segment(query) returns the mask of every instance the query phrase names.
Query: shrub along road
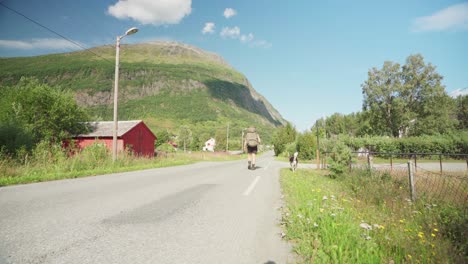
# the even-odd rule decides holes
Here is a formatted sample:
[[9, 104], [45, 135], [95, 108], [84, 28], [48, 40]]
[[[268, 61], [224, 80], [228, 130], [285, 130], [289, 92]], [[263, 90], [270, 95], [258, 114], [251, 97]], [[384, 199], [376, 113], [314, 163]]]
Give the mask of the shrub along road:
[[277, 209], [281, 206], [279, 178], [279, 168], [284, 167], [285, 163], [274, 161], [272, 152], [267, 152], [257, 160], [258, 169], [254, 171], [247, 170], [247, 161], [208, 162], [182, 166], [75, 179], [6, 187], [0, 188], [0, 263], [283, 263], [294, 262], [288, 245], [281, 240], [279, 224], [281, 212]]

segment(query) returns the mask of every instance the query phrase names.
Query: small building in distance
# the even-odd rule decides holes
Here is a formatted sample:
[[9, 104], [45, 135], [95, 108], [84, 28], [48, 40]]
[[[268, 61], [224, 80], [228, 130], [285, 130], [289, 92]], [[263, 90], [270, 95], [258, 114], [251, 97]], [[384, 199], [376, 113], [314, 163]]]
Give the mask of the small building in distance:
[[[153, 157], [155, 149], [155, 141], [157, 138], [150, 129], [146, 126], [142, 120], [134, 120], [132, 121], [118, 121], [117, 142], [117, 151], [119, 152], [130, 149], [136, 156], [142, 156]], [[99, 122], [88, 122], [90, 129], [89, 133], [76, 136], [73, 139], [76, 145], [79, 149], [83, 149], [88, 146], [96, 142], [105, 144], [108, 149], [112, 151], [114, 121], [101, 121]]]
[[214, 138], [210, 138], [209, 140], [205, 142], [205, 146], [203, 147], [203, 151], [207, 151], [214, 152], [214, 147], [215, 149], [216, 142]]

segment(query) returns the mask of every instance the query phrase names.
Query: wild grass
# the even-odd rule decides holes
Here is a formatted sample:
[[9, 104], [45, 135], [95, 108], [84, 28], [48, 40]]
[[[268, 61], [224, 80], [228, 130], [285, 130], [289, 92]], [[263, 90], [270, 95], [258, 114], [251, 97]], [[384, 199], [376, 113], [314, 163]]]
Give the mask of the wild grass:
[[427, 202], [422, 199], [411, 201], [404, 181], [399, 181], [386, 174], [370, 174], [365, 171], [357, 171], [352, 175], [347, 175], [333, 179], [327, 176], [327, 171], [299, 170], [293, 173], [286, 169], [281, 171], [281, 182], [286, 202], [283, 214], [283, 221], [286, 238], [294, 243], [294, 250], [301, 258], [301, 263], [467, 263], [467, 238], [466, 203]]
[[244, 158], [242, 155], [231, 155], [224, 153], [217, 153], [195, 152], [186, 153], [182, 152], [170, 153], [152, 158], [134, 156], [128, 153], [120, 153], [116, 161], [112, 161], [111, 153], [102, 145], [96, 144], [84, 149], [82, 152], [71, 155], [67, 155], [60, 147], [53, 147], [39, 146], [32, 155], [26, 156], [22, 159], [14, 159], [4, 156], [0, 157], [0, 186], [12, 185], [55, 180], [107, 174], [111, 173], [183, 165], [189, 164], [201, 161], [223, 161]]

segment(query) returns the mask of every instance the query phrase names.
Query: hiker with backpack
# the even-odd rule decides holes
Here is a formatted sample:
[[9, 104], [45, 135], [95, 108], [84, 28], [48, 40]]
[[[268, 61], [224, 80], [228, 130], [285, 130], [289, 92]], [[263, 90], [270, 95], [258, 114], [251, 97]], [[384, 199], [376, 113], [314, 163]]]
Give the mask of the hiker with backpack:
[[258, 151], [258, 146], [261, 142], [260, 138], [257, 132], [255, 127], [249, 127], [246, 131], [244, 150], [246, 149], [248, 154], [248, 169], [251, 170], [255, 170], [256, 154]]

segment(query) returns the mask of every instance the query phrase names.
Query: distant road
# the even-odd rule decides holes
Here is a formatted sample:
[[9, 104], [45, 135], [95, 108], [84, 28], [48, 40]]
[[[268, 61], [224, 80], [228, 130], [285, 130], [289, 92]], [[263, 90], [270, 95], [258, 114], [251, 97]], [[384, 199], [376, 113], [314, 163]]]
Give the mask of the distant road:
[[100, 176], [0, 188], [0, 263], [204, 263], [286, 263], [294, 262], [288, 245], [281, 240], [279, 227], [281, 199], [279, 180], [279, 168], [288, 164], [274, 161], [273, 156], [271, 151], [259, 158], [257, 171], [247, 171], [247, 161], [213, 162]]

